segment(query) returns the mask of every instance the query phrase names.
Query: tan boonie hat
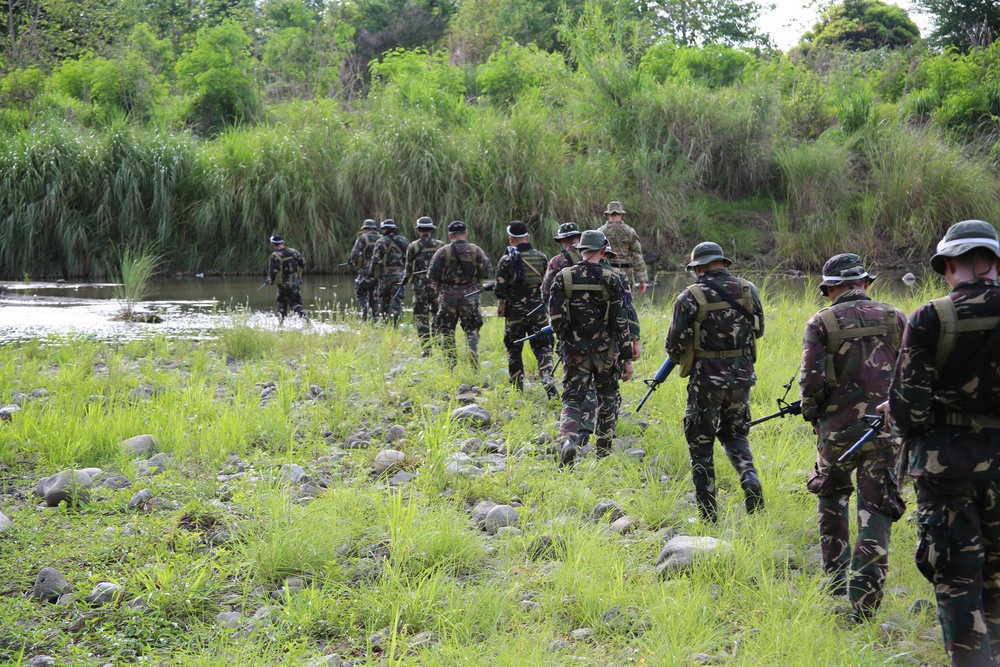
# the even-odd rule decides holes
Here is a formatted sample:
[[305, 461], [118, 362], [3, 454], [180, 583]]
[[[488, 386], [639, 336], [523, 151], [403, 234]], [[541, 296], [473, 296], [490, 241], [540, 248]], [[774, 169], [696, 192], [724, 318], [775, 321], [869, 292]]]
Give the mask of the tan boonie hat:
[[612, 200], [607, 206], [606, 210], [603, 214], [607, 215], [615, 213], [624, 215], [626, 212], [620, 202], [616, 200]]

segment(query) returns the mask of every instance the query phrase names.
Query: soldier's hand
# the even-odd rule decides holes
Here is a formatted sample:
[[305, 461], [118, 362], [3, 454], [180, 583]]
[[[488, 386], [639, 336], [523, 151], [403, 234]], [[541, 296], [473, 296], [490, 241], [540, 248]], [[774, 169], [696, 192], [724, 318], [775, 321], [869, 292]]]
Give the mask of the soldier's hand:
[[632, 346], [633, 353], [632, 355], [633, 361], [640, 359], [642, 348], [641, 340], [637, 340], [633, 341]]
[[889, 410], [889, 403], [888, 400], [880, 404], [876, 408], [876, 412], [883, 417], [884, 422], [883, 425], [883, 432], [889, 432], [891, 427], [891, 416]]
[[647, 283], [641, 281], [638, 285], [638, 292], [641, 294], [645, 294], [647, 290]]
[[622, 381], [627, 382], [632, 378], [633, 374], [633, 369], [631, 361], [625, 361], [622, 366], [622, 370], [621, 377]]

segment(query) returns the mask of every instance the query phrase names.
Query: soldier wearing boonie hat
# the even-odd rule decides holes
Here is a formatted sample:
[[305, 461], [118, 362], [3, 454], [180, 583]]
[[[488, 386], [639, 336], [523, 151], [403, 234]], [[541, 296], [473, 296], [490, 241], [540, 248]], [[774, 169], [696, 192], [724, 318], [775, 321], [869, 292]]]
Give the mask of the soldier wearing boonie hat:
[[432, 236], [436, 226], [429, 216], [421, 216], [416, 220], [415, 227], [419, 237], [407, 246], [406, 252], [403, 285], [413, 282], [413, 322], [421, 343], [423, 357], [429, 355], [431, 346], [431, 321], [438, 309], [438, 300], [437, 289], [433, 281], [427, 274], [433, 254], [445, 244]]
[[542, 283], [541, 292], [544, 299], [549, 300], [551, 286], [556, 274], [564, 268], [571, 266], [579, 262], [582, 258], [579, 252], [574, 246], [579, 240], [582, 233], [577, 223], [569, 221], [560, 225], [553, 239], [562, 246], [562, 250], [550, 259]]
[[355, 268], [358, 274], [355, 280], [355, 293], [360, 315], [364, 321], [369, 318], [374, 319], [378, 316], [377, 280], [370, 272], [371, 260], [375, 245], [381, 237], [375, 220], [369, 218], [364, 221], [348, 259], [347, 263]]
[[932, 269], [945, 277], [951, 292], [919, 307], [911, 316], [905, 331], [887, 403], [882, 406], [903, 438], [902, 456], [913, 479], [918, 506], [916, 522], [920, 529], [915, 561], [919, 570], [934, 586], [945, 645], [952, 665], [993, 665], [1000, 659], [1000, 516], [1000, 286], [997, 280], [1000, 263], [1000, 239], [994, 226], [982, 220], [967, 220], [950, 226], [930, 261]]
[[393, 326], [397, 325], [402, 313], [402, 307], [405, 294], [400, 284], [404, 275], [405, 261], [408, 239], [398, 233], [398, 227], [394, 219], [384, 219], [379, 226], [382, 236], [375, 245], [371, 261], [371, 274], [378, 279], [377, 292], [380, 314], [383, 322], [392, 321]]
[[307, 317], [302, 305], [301, 288], [301, 277], [305, 269], [305, 260], [302, 254], [293, 248], [286, 247], [284, 239], [281, 235], [274, 234], [269, 239], [273, 251], [269, 257], [267, 273], [269, 282], [277, 287], [277, 294], [276, 298], [279, 317], [283, 321], [290, 309], [303, 318]]
[[615, 267], [622, 270], [627, 274], [630, 283], [634, 282], [638, 284], [640, 294], [645, 293], [647, 284], [647, 270], [643, 256], [641, 243], [634, 229], [621, 220], [626, 211], [618, 200], [613, 200], [608, 205], [604, 213], [607, 220], [605, 224], [599, 228], [606, 236], [620, 256], [610, 263]]

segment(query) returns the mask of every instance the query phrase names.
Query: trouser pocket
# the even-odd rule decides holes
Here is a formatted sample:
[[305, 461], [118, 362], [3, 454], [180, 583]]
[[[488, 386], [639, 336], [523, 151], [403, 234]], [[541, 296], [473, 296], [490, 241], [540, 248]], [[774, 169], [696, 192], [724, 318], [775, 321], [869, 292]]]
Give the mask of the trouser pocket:
[[949, 545], [945, 508], [940, 507], [931, 509], [918, 509], [917, 517], [918, 527], [918, 540], [915, 557], [915, 562], [919, 571], [929, 582], [934, 583], [936, 573], [946, 568], [948, 563]]

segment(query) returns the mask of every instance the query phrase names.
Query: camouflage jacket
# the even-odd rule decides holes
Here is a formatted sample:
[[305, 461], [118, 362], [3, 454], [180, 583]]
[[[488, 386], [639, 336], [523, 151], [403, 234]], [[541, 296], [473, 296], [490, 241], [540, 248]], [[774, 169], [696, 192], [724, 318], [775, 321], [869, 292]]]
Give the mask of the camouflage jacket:
[[347, 261], [352, 266], [361, 273], [363, 277], [368, 275], [371, 264], [371, 259], [376, 243], [383, 237], [376, 231], [368, 230], [360, 233], [357, 238]]
[[605, 234], [612, 249], [620, 256], [611, 263], [617, 268], [623, 269], [634, 276], [635, 283], [647, 283], [647, 269], [643, 257], [641, 244], [637, 234], [633, 228], [623, 222], [607, 222], [598, 229]]
[[396, 233], [389, 233], [381, 237], [375, 245], [372, 255], [369, 272], [376, 277], [389, 276], [398, 276], [403, 273], [405, 264], [405, 257], [408, 241], [405, 237]]
[[613, 272], [595, 263], [582, 262], [558, 273], [552, 285], [550, 301], [551, 325], [563, 344], [563, 355], [582, 356], [596, 355], [604, 357], [611, 361], [632, 359], [632, 349], [620, 280]]
[[301, 276], [305, 271], [305, 259], [301, 253], [291, 247], [285, 247], [275, 251], [270, 255], [268, 263], [268, 278], [271, 283], [279, 287], [296, 287]]
[[408, 245], [405, 254], [405, 265], [403, 283], [413, 282], [415, 294], [435, 294], [436, 292], [433, 280], [429, 276], [427, 272], [414, 276], [414, 272], [428, 270], [431, 260], [437, 249], [444, 246], [443, 242], [430, 236], [420, 236]]
[[[498, 261], [496, 268], [496, 281], [494, 292], [497, 299], [504, 302], [504, 317], [510, 321], [522, 318], [543, 303], [540, 288], [545, 272], [548, 259], [542, 252], [532, 247], [530, 243], [521, 243], [516, 248], [516, 253], [510, 247]], [[516, 264], [513, 255], [518, 257]]]
[[[840, 296], [831, 306], [820, 311], [809, 320], [805, 327], [799, 383], [801, 393], [803, 418], [817, 427], [819, 437], [824, 444], [832, 447], [851, 446], [870, 428], [864, 419], [864, 414], [874, 414], [876, 406], [885, 400], [893, 372], [901, 334], [905, 326], [905, 318], [895, 307], [872, 300], [862, 292], [851, 290]], [[834, 340], [831, 344], [825, 319], [833, 316], [836, 322]], [[883, 332], [851, 338], [851, 329]], [[893, 324], [887, 324], [886, 317], [892, 317]]]
[[[764, 332], [764, 317], [758, 291], [751, 282], [750, 289], [753, 306], [751, 313], [757, 322], [751, 322], [730, 306], [709, 312], [700, 326], [700, 346], [702, 350], [713, 352], [744, 350], [744, 354], [730, 358], [696, 358], [689, 382], [704, 386], [723, 388], [753, 386], [756, 382], [754, 367], [749, 351], [753, 339], [762, 337]], [[687, 288], [676, 299], [670, 328], [666, 340], [666, 349], [670, 358], [680, 364], [689, 344], [693, 344], [696, 318], [699, 308], [698, 302], [691, 292], [691, 288]], [[738, 301], [742, 296], [741, 282], [726, 269], [715, 269], [705, 273], [704, 277], [723, 288], [730, 296]], [[705, 287], [704, 292], [708, 303], [724, 302], [723, 298], [712, 289]]]
[[606, 260], [602, 260], [601, 265], [615, 273], [621, 285], [623, 294], [623, 305], [629, 325], [630, 337], [631, 341], [636, 341], [640, 339], [640, 329], [637, 311], [636, 311], [628, 277], [624, 271], [615, 268]]
[[[953, 345], [945, 358], [937, 360], [939, 345], [944, 337], [937, 307], [931, 302], [921, 306], [911, 315], [906, 329], [889, 393], [890, 413], [897, 429], [903, 435], [909, 454], [909, 471], [912, 476], [931, 476], [956, 479], [1000, 479], [1000, 429], [989, 425], [982, 428], [974, 423], [976, 415], [994, 419], [1000, 418], [1000, 370], [996, 346], [984, 349], [995, 328], [954, 334]], [[958, 283], [948, 295], [958, 320], [962, 321], [1000, 316], [1000, 283], [992, 280], [979, 279]]]
[[491, 277], [493, 270], [492, 264], [482, 249], [466, 240], [457, 240], [445, 245], [437, 250], [431, 260], [428, 276], [433, 280], [442, 298], [450, 302], [462, 301], [467, 293], [479, 289], [480, 282]]
[[551, 290], [551, 286], [556, 274], [563, 269], [578, 263], [582, 258], [580, 251], [571, 247], [569, 248], [564, 248], [549, 261], [541, 287], [541, 292], [543, 297], [546, 301], [550, 298]]

